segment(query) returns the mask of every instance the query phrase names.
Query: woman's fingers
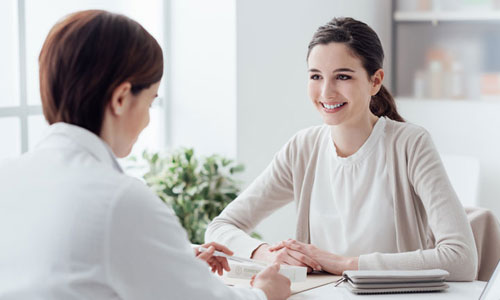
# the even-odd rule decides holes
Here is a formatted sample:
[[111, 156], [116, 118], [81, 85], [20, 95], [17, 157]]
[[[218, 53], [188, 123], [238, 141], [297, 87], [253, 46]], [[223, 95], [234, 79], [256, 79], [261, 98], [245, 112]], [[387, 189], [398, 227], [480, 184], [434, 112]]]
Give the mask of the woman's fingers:
[[199, 246], [207, 249], [207, 251], [201, 252], [196, 248], [197, 255], [197, 259], [198, 258], [207, 262], [211, 268], [212, 272], [217, 273], [222, 276], [224, 270], [230, 271], [230, 267], [228, 262], [226, 258], [221, 256], [214, 256], [214, 252], [217, 250], [225, 253], [231, 255], [234, 253], [226, 247], [221, 245], [214, 242], [209, 243]]
[[290, 244], [294, 242], [301, 243], [299, 242], [298, 242], [293, 239], [287, 239], [289, 240], [284, 240], [275, 245], [270, 247], [269, 250], [272, 251], [276, 251], [286, 247]]
[[293, 257], [289, 255], [287, 256], [289, 257], [285, 258], [284, 263], [291, 265], [298, 266], [307, 267], [307, 265], [298, 260]]
[[212, 246], [210, 246], [207, 251], [203, 252], [199, 252], [199, 254], [197, 256], [198, 258], [208, 262], [208, 260], [212, 257], [215, 250], [216, 249]]
[[253, 287], [256, 276], [257, 275], [253, 275], [251, 278], [250, 285]]
[[202, 245], [201, 246], [205, 248], [212, 247], [216, 248], [214, 249], [216, 250], [224, 253], [228, 255], [233, 255], [233, 251], [232, 251], [228, 248], [225, 246], [215, 242], [210, 242]]
[[220, 245], [216, 243], [208, 243], [200, 246], [207, 248], [207, 251], [201, 252], [196, 248], [197, 258], [198, 258], [206, 262], [210, 266], [213, 273], [217, 273], [222, 276], [224, 270], [230, 271], [230, 267], [228, 262], [226, 258], [221, 256], [215, 256], [213, 255], [216, 249], [215, 244], [220, 246], [218, 251], [223, 251], [226, 253], [233, 253], [227, 247]]
[[207, 262], [209, 266], [210, 266], [213, 273], [217, 273], [222, 276], [223, 270], [222, 264], [217, 260], [217, 257], [211, 257]]
[[283, 246], [289, 249], [297, 251], [305, 254], [309, 256], [312, 256], [312, 254], [309, 248], [310, 245], [308, 244], [302, 243], [295, 240], [290, 239], [286, 241], [284, 241], [282, 242]]
[[[312, 258], [312, 254], [310, 250], [309, 244], [305, 244], [292, 239], [287, 239], [289, 240], [282, 241], [276, 245], [271, 247], [269, 251], [276, 252], [281, 252], [277, 255], [278, 261], [282, 261], [290, 264], [297, 265], [302, 265], [310, 268], [314, 270], [322, 270], [321, 265], [317, 261]], [[293, 259], [288, 259], [284, 257], [285, 253]]]
[[272, 246], [269, 248], [269, 251], [276, 251], [286, 247], [283, 243], [284, 242], [280, 242], [279, 244]]
[[321, 264], [313, 258], [314, 254], [314, 246], [293, 240], [289, 240], [284, 242], [285, 247], [290, 250], [291, 255], [298, 260], [306, 264], [315, 270], [323, 270]]
[[216, 257], [216, 258], [219, 262], [224, 270], [229, 271], [231, 270], [227, 259], [224, 257]]
[[300, 252], [290, 249], [289, 250], [289, 255], [299, 261], [306, 265], [314, 270], [321, 271], [322, 269], [321, 265], [316, 261], [312, 258]]
[[299, 261], [289, 254], [291, 250], [284, 248], [276, 252], [276, 255], [273, 262], [277, 263], [281, 263], [298, 266], [306, 266], [305, 264]]
[[211, 270], [214, 274], [217, 270], [216, 269], [216, 265], [214, 263], [215, 258], [213, 257], [211, 258], [207, 261], [207, 263], [211, 268]]

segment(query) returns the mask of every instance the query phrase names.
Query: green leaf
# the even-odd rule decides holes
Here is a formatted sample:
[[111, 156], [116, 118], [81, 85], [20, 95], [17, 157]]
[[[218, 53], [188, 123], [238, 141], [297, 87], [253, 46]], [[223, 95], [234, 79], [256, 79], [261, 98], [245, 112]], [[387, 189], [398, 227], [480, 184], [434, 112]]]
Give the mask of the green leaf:
[[144, 180], [166, 205], [170, 205], [177, 216], [181, 224], [186, 230], [188, 237], [192, 243], [200, 244], [204, 242], [204, 233], [211, 220], [222, 212], [225, 207], [236, 198], [240, 191], [239, 182], [233, 177], [235, 173], [243, 172], [244, 168], [242, 164], [238, 164], [231, 159], [216, 154], [205, 157], [197, 157], [193, 148], [178, 148], [165, 153], [151, 153], [146, 151], [142, 152], [142, 161], [137, 160], [137, 164], [144, 164], [150, 167], [143, 175]]

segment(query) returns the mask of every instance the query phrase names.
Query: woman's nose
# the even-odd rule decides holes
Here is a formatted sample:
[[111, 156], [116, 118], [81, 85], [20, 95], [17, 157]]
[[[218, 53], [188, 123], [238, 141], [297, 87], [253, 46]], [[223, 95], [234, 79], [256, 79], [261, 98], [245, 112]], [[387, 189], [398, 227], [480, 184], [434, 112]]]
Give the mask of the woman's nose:
[[325, 81], [322, 86], [322, 97], [325, 99], [327, 99], [335, 97], [337, 93], [337, 90], [335, 84], [331, 82], [327, 81]]

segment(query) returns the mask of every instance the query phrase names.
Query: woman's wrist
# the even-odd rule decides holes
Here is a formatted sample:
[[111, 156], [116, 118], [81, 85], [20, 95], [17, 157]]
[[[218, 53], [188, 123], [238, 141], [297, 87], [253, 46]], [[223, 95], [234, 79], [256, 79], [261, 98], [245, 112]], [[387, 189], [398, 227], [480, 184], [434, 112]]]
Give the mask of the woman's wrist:
[[344, 270], [357, 270], [359, 269], [358, 265], [359, 261], [359, 257], [346, 257], [345, 260], [345, 265]]
[[267, 250], [271, 247], [266, 243], [262, 243], [264, 244], [259, 245], [252, 253], [250, 258], [258, 260], [265, 260], [266, 254], [271, 251]]

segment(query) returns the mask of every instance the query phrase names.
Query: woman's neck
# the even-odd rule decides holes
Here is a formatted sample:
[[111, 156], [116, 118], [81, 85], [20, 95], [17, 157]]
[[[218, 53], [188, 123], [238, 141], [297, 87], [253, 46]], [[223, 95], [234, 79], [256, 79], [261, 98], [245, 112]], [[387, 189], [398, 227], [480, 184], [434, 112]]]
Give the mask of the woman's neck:
[[331, 126], [331, 133], [333, 141], [335, 141], [335, 145], [338, 156], [343, 157], [347, 157], [352, 155], [357, 152], [366, 141], [370, 135], [378, 118], [377, 116], [370, 114], [369, 118], [363, 118], [363, 119], [351, 124], [343, 124]]

